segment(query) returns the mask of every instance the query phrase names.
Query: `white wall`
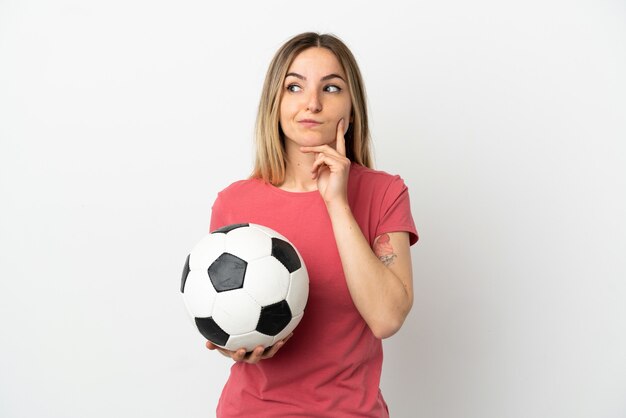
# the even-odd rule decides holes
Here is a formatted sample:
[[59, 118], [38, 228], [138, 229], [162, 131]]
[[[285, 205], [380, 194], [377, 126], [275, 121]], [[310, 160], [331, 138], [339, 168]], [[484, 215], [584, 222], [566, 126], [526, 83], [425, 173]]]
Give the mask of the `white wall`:
[[192, 329], [178, 290], [184, 257], [208, 229], [211, 204], [218, 190], [249, 173], [252, 129], [264, 72], [275, 49], [294, 34], [307, 30], [335, 32], [351, 46], [361, 65], [368, 89], [378, 168], [403, 175], [409, 186], [421, 240], [413, 249], [416, 301], [402, 332], [385, 341], [386, 357], [382, 388], [395, 418], [618, 418], [626, 416], [626, 3], [604, 0], [382, 2], [374, 6], [355, 1], [217, 3], [188, 0], [173, 2], [139, 0], [85, 1], [0, 0], [0, 417], [211, 417], [230, 362], [204, 348], [201, 336]]

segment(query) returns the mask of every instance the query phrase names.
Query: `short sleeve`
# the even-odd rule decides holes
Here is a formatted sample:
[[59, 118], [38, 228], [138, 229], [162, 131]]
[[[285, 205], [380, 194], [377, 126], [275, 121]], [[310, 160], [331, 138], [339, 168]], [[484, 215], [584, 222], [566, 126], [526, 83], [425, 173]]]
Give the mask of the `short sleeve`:
[[415, 244], [419, 239], [416, 227], [411, 212], [409, 193], [408, 188], [400, 176], [394, 176], [385, 193], [382, 200], [380, 214], [380, 220], [376, 232], [376, 236], [386, 233], [393, 232], [408, 232], [410, 245]]

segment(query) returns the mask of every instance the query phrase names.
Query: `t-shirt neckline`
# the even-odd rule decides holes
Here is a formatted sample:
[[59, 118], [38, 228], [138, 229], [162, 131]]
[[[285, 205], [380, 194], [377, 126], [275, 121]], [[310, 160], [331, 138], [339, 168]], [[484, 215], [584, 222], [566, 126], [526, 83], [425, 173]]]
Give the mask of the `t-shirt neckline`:
[[269, 183], [266, 183], [266, 187], [270, 189], [273, 193], [285, 196], [297, 198], [308, 198], [312, 197], [319, 196], [319, 192], [320, 191], [316, 190], [297, 192], [285, 190], [275, 186]]

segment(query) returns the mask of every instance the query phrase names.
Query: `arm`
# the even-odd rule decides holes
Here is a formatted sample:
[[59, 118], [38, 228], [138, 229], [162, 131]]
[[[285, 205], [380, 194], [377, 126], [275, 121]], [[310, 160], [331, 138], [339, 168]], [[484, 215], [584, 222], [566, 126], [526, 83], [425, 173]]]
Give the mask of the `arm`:
[[329, 212], [349, 291], [356, 307], [374, 334], [378, 338], [386, 338], [396, 333], [402, 325], [411, 308], [413, 302], [412, 273], [408, 232], [394, 232], [377, 237], [374, 244], [374, 250], [369, 246], [347, 204], [344, 206], [329, 206]]
[[318, 189], [326, 204], [331, 221], [349, 291], [356, 307], [376, 337], [385, 339], [398, 331], [411, 308], [413, 300], [411, 261], [409, 247], [409, 237], [407, 232], [393, 232], [376, 237], [373, 250], [360, 229], [349, 207], [347, 196], [347, 183], [351, 161], [346, 157], [343, 121], [339, 121], [337, 132], [336, 149], [326, 145], [314, 147], [302, 147], [300, 151], [318, 153], [312, 172], [317, 181]]

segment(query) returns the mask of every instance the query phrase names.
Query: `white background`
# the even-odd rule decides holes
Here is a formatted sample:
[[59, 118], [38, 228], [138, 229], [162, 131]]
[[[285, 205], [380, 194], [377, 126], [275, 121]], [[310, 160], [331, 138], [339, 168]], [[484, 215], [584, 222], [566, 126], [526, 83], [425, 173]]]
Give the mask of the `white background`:
[[247, 176], [251, 168], [253, 125], [264, 73], [274, 51], [291, 36], [307, 30], [336, 33], [351, 47], [361, 66], [369, 96], [377, 168], [402, 175], [410, 188], [413, 212], [422, 239], [414, 248], [415, 305], [401, 332], [384, 342], [386, 356], [382, 388], [394, 418], [624, 418], [626, 412], [626, 3], [604, 0], [382, 2], [371, 5], [356, 1], [218, 3], [194, 0], [168, 1], [0, 0], [0, 417], [7, 418], [211, 417], [227, 374], [230, 361], [204, 348], [202, 337], [192, 328], [179, 292], [180, 275], [187, 252], [207, 232], [211, 206], [217, 192], [231, 182]]

